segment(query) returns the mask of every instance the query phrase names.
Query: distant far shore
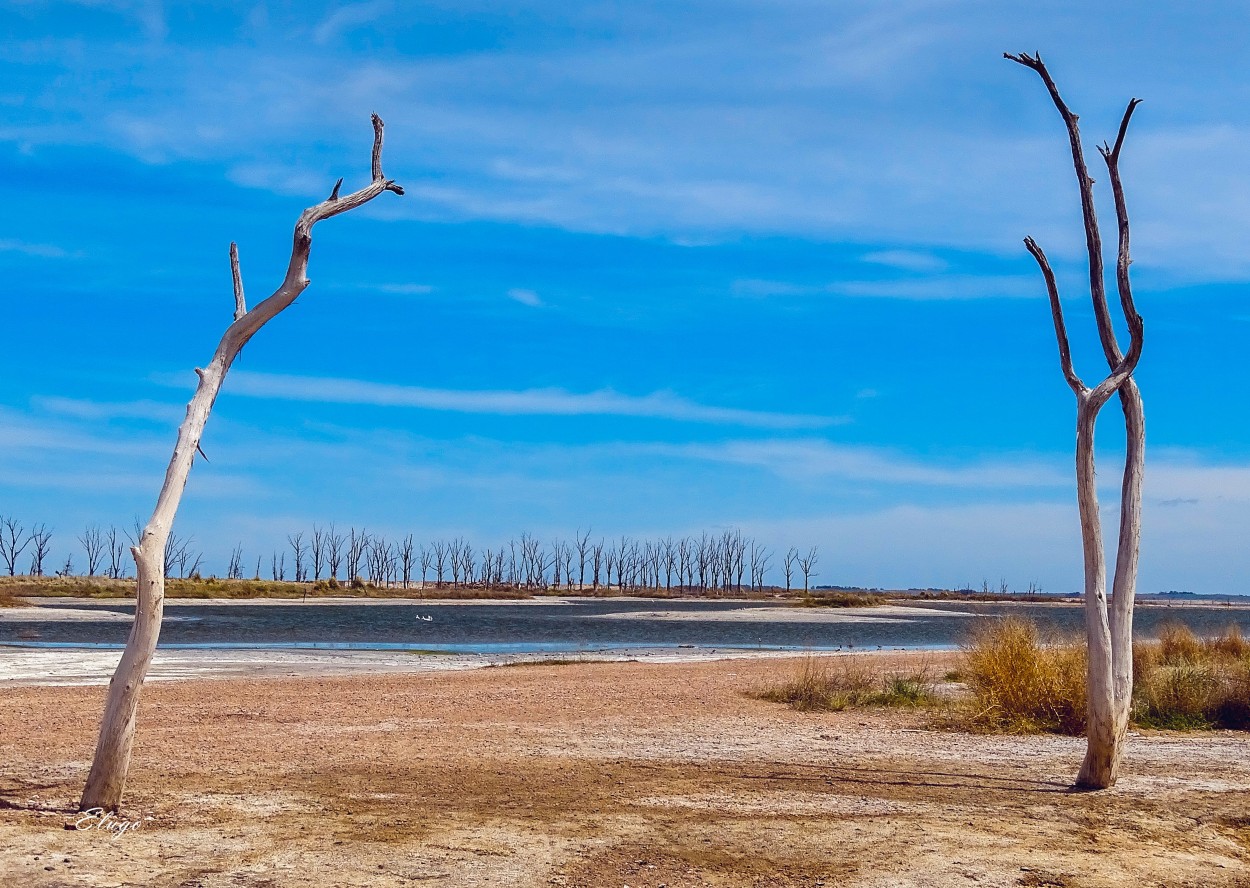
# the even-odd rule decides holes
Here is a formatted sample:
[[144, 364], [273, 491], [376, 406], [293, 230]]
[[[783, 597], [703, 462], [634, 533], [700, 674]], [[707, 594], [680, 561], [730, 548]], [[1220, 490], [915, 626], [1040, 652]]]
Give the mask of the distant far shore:
[[[745, 585], [714, 589], [686, 586], [637, 587], [600, 584], [524, 585], [462, 585], [414, 580], [406, 586], [398, 583], [379, 586], [358, 579], [350, 582], [333, 579], [299, 582], [277, 580], [202, 578], [167, 578], [166, 597], [170, 599], [254, 599], [489, 600], [543, 600], [562, 597], [745, 600], [786, 600], [818, 606], [852, 607], [877, 606], [897, 599], [974, 601], [1069, 602], [1080, 600], [1070, 595], [1035, 592], [996, 592], [927, 588], [889, 590], [876, 588], [820, 586], [809, 589]], [[0, 598], [43, 598], [66, 597], [105, 599], [134, 597], [134, 578], [42, 576], [0, 577]]]
[[[841, 586], [817, 586], [806, 592], [801, 588], [733, 586], [727, 589], [704, 589], [686, 586], [622, 588], [616, 585], [564, 584], [559, 586], [461, 585], [414, 580], [406, 586], [397, 583], [379, 586], [358, 579], [349, 583], [328, 578], [307, 582], [192, 577], [166, 579], [166, 599], [206, 601], [311, 601], [334, 603], [429, 600], [490, 603], [527, 601], [548, 602], [561, 598], [780, 601], [802, 606], [825, 607], [875, 607], [897, 602], [949, 601], [1045, 604], [1079, 604], [1084, 600], [1080, 595], [1034, 591], [1021, 592], [927, 588], [887, 589]], [[0, 608], [39, 598], [134, 599], [134, 578], [42, 576], [0, 577]], [[1139, 605], [1172, 607], [1224, 605], [1234, 607], [1250, 606], [1250, 595], [1198, 595], [1187, 592], [1138, 593]]]

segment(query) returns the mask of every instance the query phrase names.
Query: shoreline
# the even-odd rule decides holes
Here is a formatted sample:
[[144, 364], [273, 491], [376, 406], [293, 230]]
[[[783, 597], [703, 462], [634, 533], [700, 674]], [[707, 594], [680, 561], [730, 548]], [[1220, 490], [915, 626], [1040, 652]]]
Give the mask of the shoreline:
[[[486, 653], [463, 653], [428, 650], [353, 650], [274, 648], [157, 648], [146, 681], [159, 682], [228, 679], [265, 679], [428, 674], [543, 663], [634, 663], [675, 664], [735, 660], [777, 660], [857, 654], [944, 654], [949, 648], [903, 648], [851, 650], [784, 650], [684, 647], [641, 647], [572, 651], [562, 650]], [[108, 685], [122, 653], [122, 646], [105, 649], [76, 646], [40, 647], [0, 643], [0, 689], [16, 687], [101, 686]]]

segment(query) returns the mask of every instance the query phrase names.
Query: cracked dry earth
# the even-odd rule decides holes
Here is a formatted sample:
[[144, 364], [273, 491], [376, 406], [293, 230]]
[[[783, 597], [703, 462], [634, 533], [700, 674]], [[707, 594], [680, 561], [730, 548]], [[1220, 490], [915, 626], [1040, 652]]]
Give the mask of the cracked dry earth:
[[[1069, 791], [1083, 745], [1069, 738], [972, 735], [929, 728], [925, 714], [870, 711], [804, 714], [748, 697], [745, 691], [793, 673], [795, 661], [733, 661], [675, 664], [590, 663], [406, 675], [172, 681], [147, 687], [123, 817], [142, 826], [113, 839], [106, 831], [66, 829], [87, 770], [103, 695], [102, 688], [12, 687], [0, 690], [5, 756], [0, 765], [0, 884], [7, 886], [182, 886], [188, 888], [287, 886], [537, 886], [667, 888], [706, 886], [1250, 886], [1250, 745], [1231, 733], [1134, 736], [1120, 785], [1102, 794]], [[945, 655], [927, 655], [939, 670]]]

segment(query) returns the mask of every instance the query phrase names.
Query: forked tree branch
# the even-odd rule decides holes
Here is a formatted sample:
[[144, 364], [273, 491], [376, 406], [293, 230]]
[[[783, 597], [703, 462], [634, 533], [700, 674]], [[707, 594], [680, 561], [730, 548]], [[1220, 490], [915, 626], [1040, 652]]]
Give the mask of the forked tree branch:
[[1119, 155], [1124, 141], [1130, 120], [1135, 109], [1143, 100], [1136, 98], [1132, 98], [1128, 104], [1124, 113], [1118, 132], [1114, 147], [1108, 151], [1105, 144], [1100, 150], [1105, 158], [1109, 156], [1118, 162]]
[[1079, 187], [1088, 258], [1091, 298], [1100, 339], [1109, 367], [1113, 368], [1119, 364], [1122, 354], [1117, 342], [1106, 299], [1101, 237], [1093, 199], [1094, 180], [1090, 177], [1082, 146], [1077, 116], [1067, 107], [1038, 52], [1032, 55], [1003, 53], [1005, 58], [1034, 70], [1040, 76], [1067, 128], [1073, 163]]
[[1136, 367], [1142, 352], [1144, 326], [1141, 317], [1135, 315], [1128, 320], [1130, 335], [1130, 348], [1105, 379], [1088, 394], [1089, 399], [1096, 404], [1104, 403], [1122, 387], [1130, 378]]
[[1061, 304], [1054, 274], [1043, 251], [1031, 237], [1025, 237], [1024, 243], [1039, 265], [1046, 283], [1060, 356], [1063, 374], [1069, 385], [1077, 396], [1081, 397], [1088, 392], [1088, 388], [1074, 370], [1068, 337]]
[[1129, 270], [1132, 261], [1130, 253], [1130, 228], [1123, 188], [1119, 168], [1119, 157], [1130, 120], [1135, 109], [1142, 100], [1134, 98], [1129, 101], [1122, 119], [1114, 147], [1108, 148], [1105, 143], [1099, 149], [1107, 165], [1117, 218], [1118, 240], [1116, 275], [1117, 289], [1123, 311], [1131, 326], [1134, 318], [1140, 327], [1141, 319], [1137, 312], [1132, 294]]
[[403, 196], [404, 188], [385, 177], [382, 170], [383, 122], [377, 114], [372, 114], [374, 134], [371, 160], [372, 181], [365, 187], [346, 195], [338, 194], [342, 179], [336, 184], [330, 197], [318, 204], [303, 211], [296, 224], [293, 239], [292, 255], [282, 284], [272, 295], [245, 313], [227, 330], [215, 358], [226, 356], [227, 367], [234, 356], [259, 328], [288, 306], [309, 284], [306, 273], [311, 246], [311, 230], [316, 223], [359, 207], [387, 191]]

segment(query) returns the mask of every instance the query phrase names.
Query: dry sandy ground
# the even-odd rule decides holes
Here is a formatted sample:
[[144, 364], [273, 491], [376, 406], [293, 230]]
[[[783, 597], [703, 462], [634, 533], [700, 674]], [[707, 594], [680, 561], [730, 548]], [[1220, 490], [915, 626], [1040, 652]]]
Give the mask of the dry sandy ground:
[[[97, 687], [6, 687], [0, 690], [0, 718], [6, 753], [0, 765], [0, 886], [182, 886], [192, 888], [283, 886], [669, 886], [1250, 886], [1250, 743], [1234, 734], [1134, 736], [1124, 779], [1115, 790], [1088, 795], [1068, 790], [1082, 749], [1073, 739], [975, 736], [925, 727], [925, 715], [878, 712], [800, 714], [743, 693], [795, 668], [793, 660], [731, 660], [694, 663], [593, 663], [364, 676], [169, 681], [147, 688], [123, 818], [142, 825], [125, 835], [66, 828], [88, 766], [103, 691]], [[946, 655], [926, 655], [937, 670]]]

